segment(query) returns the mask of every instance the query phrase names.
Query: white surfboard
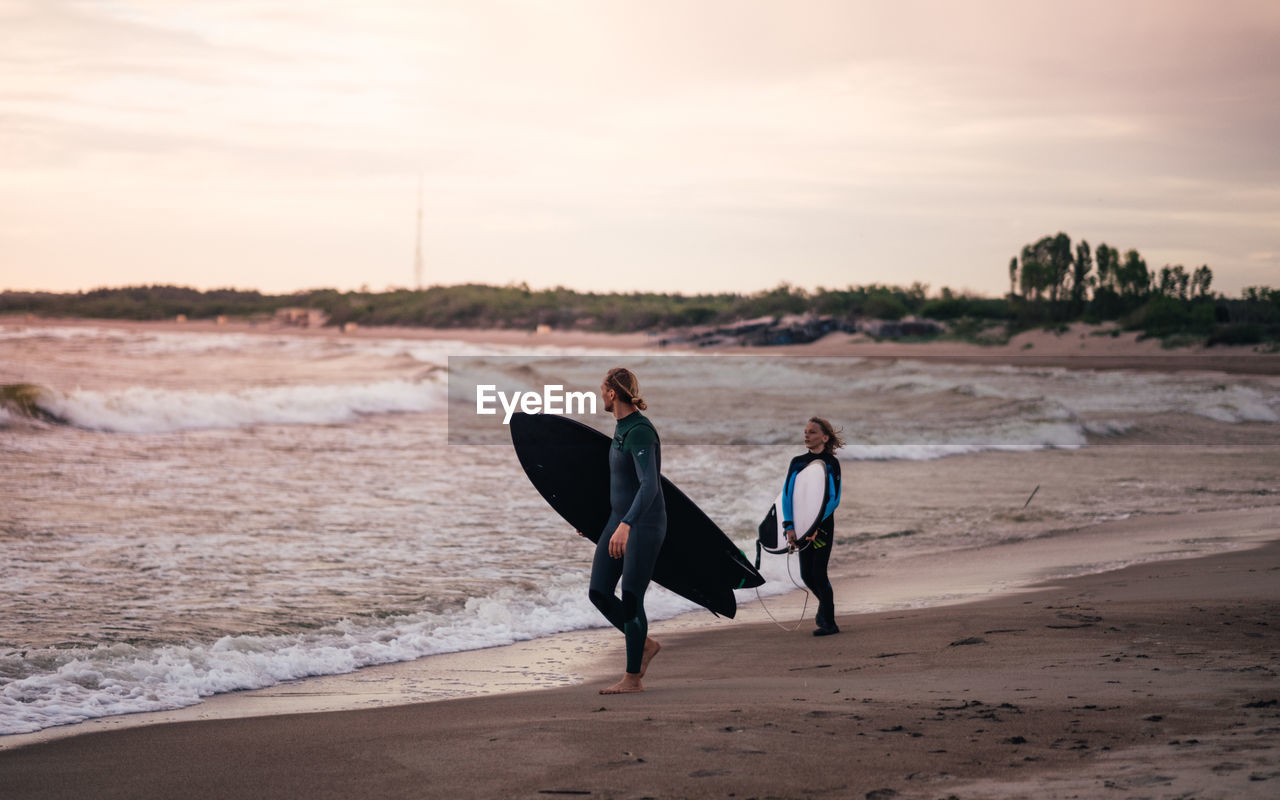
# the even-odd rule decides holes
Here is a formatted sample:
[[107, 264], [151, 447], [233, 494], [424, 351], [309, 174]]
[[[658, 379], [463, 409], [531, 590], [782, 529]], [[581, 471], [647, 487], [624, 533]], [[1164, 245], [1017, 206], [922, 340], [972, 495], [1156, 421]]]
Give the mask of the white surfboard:
[[[796, 476], [792, 494], [793, 523], [797, 540], [811, 534], [821, 520], [821, 514], [827, 499], [826, 465], [820, 460], [815, 460], [803, 468]], [[759, 527], [759, 536], [763, 550], [772, 553], [785, 553], [789, 547], [783, 525], [782, 493], [781, 491]]]

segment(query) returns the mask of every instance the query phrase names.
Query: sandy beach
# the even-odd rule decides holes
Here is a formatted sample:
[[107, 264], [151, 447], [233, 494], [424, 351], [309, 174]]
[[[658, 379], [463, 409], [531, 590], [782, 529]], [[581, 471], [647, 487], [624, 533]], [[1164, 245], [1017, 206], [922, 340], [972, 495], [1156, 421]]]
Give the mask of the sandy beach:
[[819, 356], [849, 356], [882, 360], [907, 359], [972, 364], [1001, 364], [1028, 367], [1105, 370], [1114, 369], [1169, 372], [1188, 370], [1211, 370], [1235, 373], [1280, 374], [1280, 355], [1263, 346], [1187, 346], [1167, 348], [1157, 339], [1140, 339], [1139, 332], [1127, 332], [1108, 326], [1075, 323], [1058, 330], [1034, 329], [1015, 334], [1005, 344], [983, 345], [959, 341], [903, 342], [873, 339], [863, 334], [832, 333], [812, 343], [761, 348], [716, 348], [717, 352], [736, 353]]
[[[581, 686], [356, 711], [282, 715], [149, 726], [70, 738], [0, 753], [7, 798], [218, 797], [805, 797], [862, 798], [1273, 797], [1280, 778], [1280, 630], [1280, 543], [1196, 559], [1158, 561], [962, 605], [839, 617], [844, 633], [822, 640], [751, 621], [668, 633], [643, 694], [604, 698], [595, 692], [612, 673], [599, 658]], [[1267, 511], [1214, 523], [1275, 529], [1280, 519]], [[1193, 530], [1204, 523], [1191, 514], [1165, 523]], [[856, 582], [845, 581], [838, 592], [856, 591]]]
[[[600, 797], [869, 798], [1274, 797], [1280, 784], [1280, 514], [1274, 486], [1280, 467], [1273, 424], [1242, 422], [1189, 450], [1169, 450], [1159, 426], [1104, 439], [1105, 447], [851, 465], [848, 486], [856, 502], [911, 497], [892, 527], [881, 530], [851, 517], [839, 524], [833, 570], [841, 635], [815, 640], [808, 620], [792, 633], [769, 619], [795, 626], [805, 605], [801, 592], [744, 604], [733, 622], [698, 612], [655, 623], [653, 633], [665, 644], [639, 696], [601, 697], [596, 690], [616, 680], [621, 643], [612, 630], [589, 630], [229, 694], [183, 709], [102, 719], [0, 739], [0, 781], [6, 798], [161, 797]], [[1280, 356], [1245, 349], [1162, 351], [1157, 343], [1073, 330], [1067, 333], [1030, 332], [997, 349], [947, 343], [894, 345], [834, 335], [808, 346], [751, 350], [757, 354], [842, 355], [1088, 369], [1218, 370], [1277, 375]], [[409, 338], [656, 351], [652, 337], [597, 334], [363, 329], [350, 333], [265, 326], [8, 319], [7, 323], [151, 330]], [[875, 559], [874, 541], [926, 531], [976, 498], [998, 498], [1011, 509], [991, 522], [1037, 532], [994, 546]], [[1080, 527], [1059, 521], [1062, 510], [1085, 508], [1102, 484], [1125, 486], [1104, 522]], [[1161, 497], [1177, 497], [1195, 512], [1161, 514]], [[31, 362], [29, 375], [58, 384], [64, 376]], [[1032, 484], [1043, 485], [1031, 509], [1019, 511]], [[1098, 575], [1096, 564], [1130, 564]], [[904, 487], [928, 487], [927, 501]], [[1203, 424], [1183, 417], [1169, 425]]]

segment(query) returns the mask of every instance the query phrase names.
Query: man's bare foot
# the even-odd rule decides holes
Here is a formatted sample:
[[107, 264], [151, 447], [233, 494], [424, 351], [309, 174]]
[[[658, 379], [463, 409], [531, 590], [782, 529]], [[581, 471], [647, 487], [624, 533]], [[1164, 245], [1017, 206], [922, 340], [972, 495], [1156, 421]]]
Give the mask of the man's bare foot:
[[639, 674], [628, 673], [624, 673], [623, 679], [616, 684], [608, 688], [599, 690], [599, 694], [604, 695], [642, 692], [643, 688]]
[[661, 645], [655, 640], [647, 638], [645, 642], [640, 669], [639, 677], [643, 678], [647, 671], [649, 664], [661, 649]]

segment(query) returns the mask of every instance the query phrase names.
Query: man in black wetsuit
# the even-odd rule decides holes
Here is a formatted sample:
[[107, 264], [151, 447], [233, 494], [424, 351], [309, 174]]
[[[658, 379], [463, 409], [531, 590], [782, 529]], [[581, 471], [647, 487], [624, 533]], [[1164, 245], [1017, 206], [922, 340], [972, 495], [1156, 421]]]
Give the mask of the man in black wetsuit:
[[[616, 368], [609, 372], [600, 388], [606, 411], [614, 413], [617, 425], [609, 457], [611, 516], [598, 542], [591, 573], [589, 597], [610, 623], [624, 633], [626, 641], [626, 670], [621, 680], [600, 694], [643, 692], [641, 679], [661, 646], [647, 635], [647, 622], [643, 601], [666, 531], [666, 510], [660, 482], [661, 459], [659, 438], [653, 424], [640, 412], [648, 407], [639, 395], [638, 381], [628, 369]], [[613, 593], [621, 581], [621, 599]]]

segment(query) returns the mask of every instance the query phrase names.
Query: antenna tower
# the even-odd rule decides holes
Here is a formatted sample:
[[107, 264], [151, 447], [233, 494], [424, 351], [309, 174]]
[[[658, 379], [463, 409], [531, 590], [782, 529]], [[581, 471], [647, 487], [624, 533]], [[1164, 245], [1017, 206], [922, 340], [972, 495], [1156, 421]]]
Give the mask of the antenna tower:
[[420, 173], [418, 183], [416, 240], [415, 247], [414, 270], [416, 290], [422, 291], [423, 285], [422, 229], [422, 177]]

